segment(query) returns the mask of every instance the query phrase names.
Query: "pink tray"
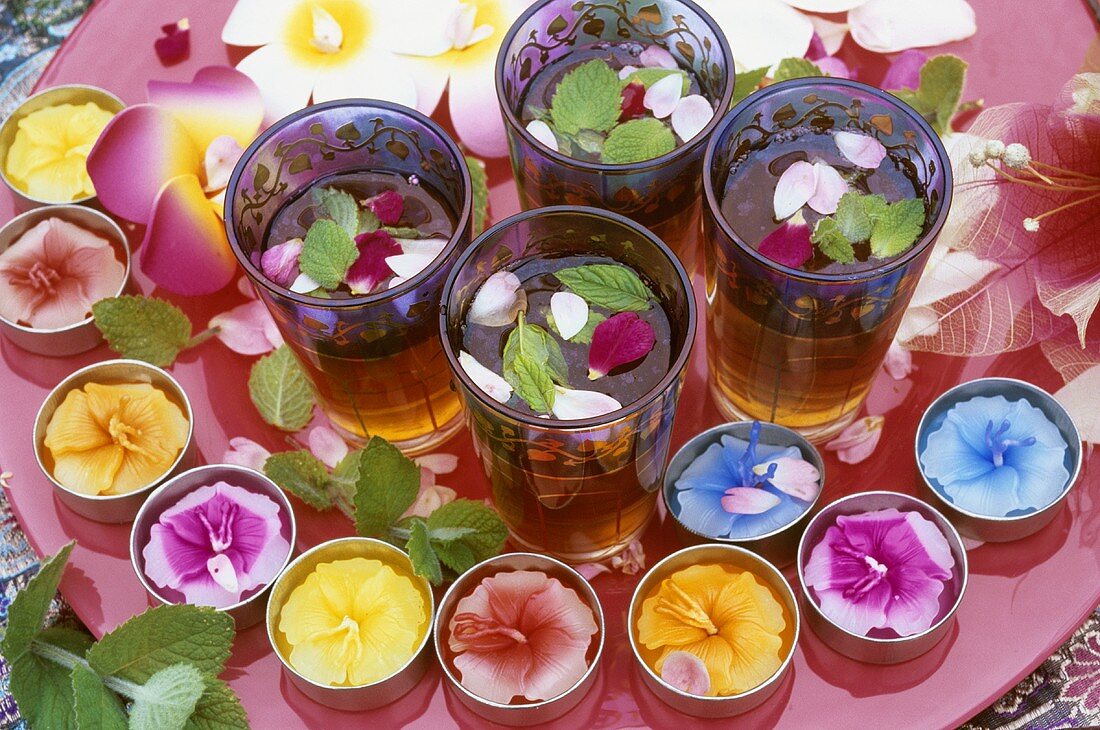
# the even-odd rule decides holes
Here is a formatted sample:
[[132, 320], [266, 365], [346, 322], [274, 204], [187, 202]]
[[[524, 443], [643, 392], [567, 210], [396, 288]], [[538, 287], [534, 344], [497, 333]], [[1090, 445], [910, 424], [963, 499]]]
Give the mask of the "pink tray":
[[[982, 546], [971, 552], [971, 582], [953, 633], [930, 653], [904, 665], [881, 667], [858, 664], [828, 649], [809, 630], [803, 632], [791, 675], [770, 703], [721, 727], [877, 726], [902, 718], [919, 718], [923, 727], [947, 727], [963, 722], [1009, 689], [1064, 642], [1100, 600], [1100, 455], [1091, 454], [1067, 508], [1041, 533], [1012, 544]], [[35, 464], [30, 437], [34, 414], [49, 389], [77, 367], [111, 356], [105, 347], [74, 359], [52, 359], [29, 354], [1, 340], [0, 464], [15, 474], [10, 497], [21, 524], [39, 554], [52, 553], [71, 538], [79, 540], [61, 589], [90, 630], [100, 636], [149, 605], [127, 559], [128, 526], [107, 526], [85, 520], [58, 504]], [[58, 54], [38, 85], [81, 82], [104, 86], [132, 104], [143, 101], [145, 84], [149, 78], [187, 80], [203, 65], [236, 62], [244, 53], [224, 46], [218, 36], [233, 1], [98, 0]], [[1019, 3], [1008, 13], [1000, 0], [970, 0], [978, 12], [979, 36], [949, 48], [972, 63], [966, 98], [984, 97], [988, 104], [1022, 101], [1048, 102], [1079, 65], [1096, 30], [1082, 0]], [[1001, 357], [966, 360], [917, 355], [911, 380], [878, 379], [869, 401], [870, 412], [888, 414], [884, 439], [871, 459], [855, 468], [828, 458], [826, 500], [871, 487], [914, 492], [917, 478], [911, 448], [920, 412], [938, 394], [955, 383], [985, 375], [1020, 377], [1052, 390], [1062, 383], [1036, 349]], [[331, 711], [306, 699], [290, 686], [269, 646], [262, 625], [240, 633], [226, 676], [242, 699], [254, 727], [476, 726], [485, 724], [459, 704], [432, 670], [411, 694], [382, 710], [360, 715]], [[284, 448], [283, 436], [264, 425], [247, 401], [246, 381], [252, 358], [235, 355], [214, 341], [183, 357], [172, 369], [191, 397], [195, 409], [197, 445], [208, 462], [219, 459], [231, 436], [249, 436], [275, 450]], [[624, 617], [636, 578], [616, 574], [595, 579], [607, 619], [607, 647], [596, 687], [561, 727], [673, 726], [685, 718], [662, 704], [641, 685], [624, 632]], [[696, 431], [721, 421], [704, 389], [705, 349], [700, 334], [678, 420], [674, 448]], [[191, 59], [171, 68], [162, 68], [152, 50], [160, 25], [187, 16], [192, 21]], [[297, 502], [300, 550], [352, 530], [340, 514], [320, 514]], [[445, 447], [461, 456], [459, 473], [444, 480], [467, 496], [484, 497], [485, 487], [464, 432]], [[495, 218], [514, 212], [517, 205], [506, 162], [490, 164]], [[178, 302], [198, 325], [241, 301], [233, 289], [221, 296]], [[650, 564], [677, 547], [671, 528], [662, 524], [649, 528], [644, 541]], [[14, 213], [11, 198], [0, 194], [0, 221]], [[1027, 48], [1042, 49], [1041, 57], [1024, 53], [1014, 39], [1027, 37]], [[864, 56], [855, 59], [866, 67], [885, 64], [881, 58]]]

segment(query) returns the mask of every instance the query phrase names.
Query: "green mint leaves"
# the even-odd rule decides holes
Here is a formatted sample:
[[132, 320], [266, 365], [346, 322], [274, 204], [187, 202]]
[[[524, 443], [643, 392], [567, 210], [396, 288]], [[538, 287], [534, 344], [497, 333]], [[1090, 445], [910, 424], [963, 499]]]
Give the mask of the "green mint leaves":
[[311, 417], [314, 403], [314, 397], [307, 378], [298, 361], [285, 344], [253, 364], [248, 381], [249, 394], [253, 403], [266, 422], [284, 431], [297, 431], [307, 425]]
[[[588, 319], [584, 327], [578, 332], [567, 340], [568, 341], [581, 344], [591, 344], [595, 329], [599, 324], [608, 318], [596, 311], [590, 309]], [[557, 326], [552, 313], [548, 311], [546, 314], [548, 324], [560, 335], [560, 331]]]
[[866, 195], [850, 192], [842, 196], [835, 215], [818, 220], [810, 239], [823, 253], [839, 263], [846, 264], [855, 261], [854, 244], [869, 242], [872, 255], [881, 258], [888, 258], [904, 252], [914, 244], [923, 230], [925, 219], [924, 202], [919, 199], [908, 199], [888, 204], [882, 195]]
[[181, 351], [206, 338], [202, 335], [192, 340], [192, 324], [182, 310], [169, 302], [161, 299], [126, 295], [97, 301], [92, 307], [95, 324], [103, 335], [110, 348], [123, 357], [141, 360], [160, 367], [165, 367], [173, 363]]
[[915, 242], [923, 229], [925, 218], [925, 210], [923, 201], [918, 199], [906, 199], [889, 205], [874, 219], [870, 240], [872, 255], [882, 258], [895, 256], [909, 249]]
[[555, 272], [555, 276], [569, 289], [586, 300], [590, 304], [600, 306], [616, 312], [631, 311], [644, 311], [650, 309], [650, 301], [653, 297], [652, 293], [635, 272], [625, 266], [612, 264], [595, 264], [579, 267], [566, 268]]
[[333, 498], [329, 491], [331, 478], [323, 463], [308, 451], [300, 450], [273, 454], [267, 459], [263, 468], [266, 475], [283, 489], [293, 494], [310, 506], [319, 511], [327, 510], [333, 506]]
[[[322, 288], [332, 290], [340, 286], [348, 271], [359, 255], [352, 233], [333, 219], [319, 218], [308, 229], [299, 258], [299, 266], [301, 271], [319, 284]], [[358, 227], [358, 216], [354, 227]]]
[[682, 94], [687, 95], [690, 89], [691, 81], [685, 72], [679, 69], [670, 69], [655, 67], [645, 67], [637, 69], [620, 81], [620, 86], [624, 88], [632, 83], [641, 83], [647, 89], [655, 83], [668, 76], [676, 74], [682, 77]]
[[0, 650], [11, 667], [11, 690], [23, 715], [33, 727], [88, 727], [138, 730], [200, 728], [247, 730], [249, 722], [239, 701], [226, 684], [218, 678], [228, 659], [234, 636], [233, 620], [226, 614], [211, 608], [186, 605], [159, 606], [133, 618], [95, 643], [84, 633], [64, 628], [40, 628], [73, 546], [72, 542], [54, 556], [44, 560], [41, 569], [16, 596], [10, 608], [8, 629], [0, 645]]
[[769, 67], [762, 67], [736, 74], [734, 92], [731, 102], [731, 108], [759, 88], [766, 78]]
[[660, 120], [653, 118], [642, 118], [628, 121], [615, 127], [606, 138], [601, 154], [601, 161], [610, 164], [627, 164], [644, 161], [665, 155], [676, 147], [676, 139], [671, 129]]
[[803, 58], [787, 58], [780, 61], [772, 81], [777, 82], [795, 78], [818, 77], [822, 77], [826, 75], [818, 66], [811, 61]]
[[470, 173], [473, 202], [472, 236], [476, 237], [487, 227], [489, 210], [489, 199], [488, 178], [484, 161], [466, 154], [465, 158]]
[[950, 54], [943, 54], [928, 59], [921, 68], [919, 76], [919, 86], [916, 90], [904, 89], [890, 91], [895, 95], [910, 105], [929, 121], [934, 130], [942, 136], [953, 131], [951, 121], [959, 109], [968, 66], [962, 59]]
[[[315, 187], [312, 191], [312, 196], [315, 202], [322, 207], [328, 217], [346, 231], [351, 238], [360, 232], [360, 214], [359, 207], [353, 196], [345, 191], [328, 187], [323, 188]], [[377, 229], [377, 223], [371, 230]]]
[[413, 461], [384, 439], [374, 436], [362, 451], [359, 461], [355, 506], [356, 526], [358, 534], [369, 537], [386, 538], [389, 529], [414, 502], [418, 494], [420, 482], [420, 470]]
[[571, 137], [584, 129], [607, 133], [617, 124], [621, 111], [621, 89], [618, 75], [605, 61], [594, 59], [583, 64], [565, 74], [556, 89], [549, 110], [551, 119], [556, 130]]
[[526, 402], [536, 413], [551, 414], [555, 396], [554, 383], [564, 386], [568, 386], [568, 367], [559, 344], [544, 328], [526, 322], [524, 314], [520, 313], [517, 326], [510, 332], [503, 351], [503, 377], [513, 388], [516, 394]]

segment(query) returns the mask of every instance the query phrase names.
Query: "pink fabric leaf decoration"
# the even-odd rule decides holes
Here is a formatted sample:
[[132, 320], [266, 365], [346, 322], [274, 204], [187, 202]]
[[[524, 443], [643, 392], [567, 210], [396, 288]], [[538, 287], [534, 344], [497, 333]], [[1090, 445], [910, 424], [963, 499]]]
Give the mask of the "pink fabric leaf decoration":
[[190, 49], [190, 32], [189, 21], [186, 17], [174, 23], [166, 24], [161, 26], [161, 31], [163, 35], [154, 41], [154, 50], [161, 63], [168, 67], [189, 58]]
[[830, 215], [836, 212], [840, 199], [848, 190], [848, 184], [836, 169], [826, 163], [814, 162], [813, 167], [815, 178], [815, 189], [807, 204], [816, 211], [824, 215]]
[[218, 328], [217, 338], [231, 350], [244, 355], [261, 355], [270, 352], [283, 344], [283, 339], [273, 318], [265, 305], [257, 300], [251, 300], [226, 312], [217, 315], [210, 320], [208, 326]]
[[776, 186], [773, 197], [773, 206], [776, 220], [785, 220], [801, 209], [815, 193], [817, 185], [817, 177], [814, 170], [814, 166], [808, 162], [799, 160], [794, 162], [781, 174]]
[[813, 246], [809, 227], [798, 215], [799, 221], [791, 220], [785, 221], [761, 241], [758, 249], [762, 255], [783, 265], [797, 269], [813, 257]]
[[927, 54], [919, 50], [913, 49], [908, 49], [897, 55], [891, 62], [879, 86], [884, 89], [890, 90], [907, 89], [918, 89], [920, 81], [919, 73], [924, 64], [929, 58]]
[[673, 130], [682, 141], [686, 142], [691, 140], [704, 129], [714, 116], [714, 109], [706, 98], [697, 94], [693, 94], [681, 99], [671, 115], [671, 123]]
[[387, 257], [400, 255], [402, 251], [400, 247], [389, 233], [383, 230], [378, 230], [358, 235], [355, 239], [360, 254], [348, 271], [345, 281], [354, 294], [370, 294], [377, 286], [395, 273], [387, 263]]
[[826, 444], [825, 449], [836, 452], [839, 460], [845, 463], [852, 464], [860, 463], [869, 457], [875, 450], [882, 435], [885, 419], [882, 415], [865, 417], [857, 420], [847, 427], [833, 440]]
[[300, 272], [298, 262], [304, 243], [301, 238], [294, 238], [267, 249], [261, 256], [261, 269], [265, 277], [279, 286], [289, 287], [298, 276]]
[[387, 190], [364, 201], [363, 205], [375, 213], [381, 223], [386, 226], [396, 226], [400, 220], [404, 209], [404, 201], [402, 196], [394, 190]]
[[651, 111], [654, 117], [658, 119], [664, 119], [670, 116], [675, 109], [682, 96], [683, 84], [683, 76], [675, 73], [668, 75], [654, 83], [647, 89], [643, 101], [644, 106]]
[[654, 44], [646, 47], [640, 54], [638, 59], [642, 66], [669, 69], [677, 69], [678, 65], [675, 59], [669, 51], [658, 45]]
[[262, 473], [264, 465], [271, 454], [268, 450], [250, 439], [243, 437], [235, 437], [230, 439], [228, 448], [224, 453], [221, 462], [246, 467]]
[[765, 462], [753, 467], [753, 471], [758, 475], [766, 474], [774, 463], [776, 468], [772, 477], [768, 480], [773, 486], [786, 494], [805, 501], [812, 501], [817, 495], [820, 489], [820, 474], [817, 468], [811, 463], [801, 458], [793, 457], [781, 457], [774, 460]]
[[664, 659], [661, 668], [661, 679], [671, 686], [683, 692], [697, 696], [706, 696], [710, 689], [711, 681], [706, 665], [698, 656], [686, 651], [678, 650], [670, 652]]
[[330, 427], [321, 425], [311, 429], [308, 435], [308, 441], [309, 451], [324, 464], [330, 468], [334, 468], [348, 455], [348, 445], [340, 435]]
[[498, 271], [489, 276], [476, 293], [467, 313], [467, 321], [474, 324], [491, 327], [505, 326], [515, 321], [520, 311], [525, 311], [527, 307], [526, 294], [517, 276], [509, 271]]
[[723, 510], [732, 514], [741, 514], [750, 515], [761, 514], [771, 509], [780, 503], [780, 498], [773, 494], [763, 489], [755, 487], [731, 487], [725, 491], [724, 496], [720, 499]]
[[833, 134], [834, 141], [842, 154], [853, 163], [860, 167], [872, 170], [877, 169], [880, 164], [887, 154], [886, 148], [879, 140], [868, 134], [861, 134], [844, 131], [839, 131]]
[[633, 312], [621, 312], [599, 323], [595, 328], [589, 352], [589, 380], [595, 380], [608, 374], [615, 368], [641, 359], [651, 351], [655, 344], [655, 334], [651, 325]]

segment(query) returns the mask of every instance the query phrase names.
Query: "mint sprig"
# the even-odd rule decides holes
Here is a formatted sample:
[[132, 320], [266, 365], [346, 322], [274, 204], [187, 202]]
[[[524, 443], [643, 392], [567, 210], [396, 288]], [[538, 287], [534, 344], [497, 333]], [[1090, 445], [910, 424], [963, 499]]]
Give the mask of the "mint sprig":
[[554, 383], [564, 386], [568, 386], [568, 367], [559, 343], [543, 328], [526, 322], [525, 315], [521, 311], [516, 327], [510, 332], [504, 348], [502, 359], [502, 376], [513, 388], [515, 393], [537, 413], [551, 414], [555, 397]]
[[250, 397], [257, 410], [266, 422], [284, 431], [298, 431], [307, 425], [312, 415], [314, 397], [305, 373], [290, 349], [284, 344], [253, 364], [249, 375], [248, 386]]
[[928, 59], [921, 68], [919, 75], [919, 85], [917, 89], [901, 89], [891, 91], [925, 117], [938, 134], [944, 135], [953, 131], [951, 121], [959, 110], [968, 64], [958, 57], [950, 54], [941, 54]]
[[649, 310], [652, 293], [635, 272], [626, 266], [614, 264], [593, 264], [584, 266], [565, 268], [553, 273], [568, 289], [585, 299], [591, 305], [601, 306], [614, 312]]
[[676, 138], [671, 129], [663, 121], [653, 118], [641, 118], [628, 121], [615, 127], [608, 135], [601, 153], [601, 161], [610, 164], [629, 164], [657, 158], [670, 152], [676, 147]]
[[782, 59], [779, 63], [773, 77], [773, 82], [778, 82], [796, 78], [818, 77], [822, 77], [826, 75], [815, 63], [804, 58], [792, 58]]
[[327, 217], [336, 223], [347, 232], [352, 238], [360, 232], [360, 213], [359, 206], [351, 194], [339, 189], [328, 187], [313, 188], [312, 195], [315, 202], [322, 207]]
[[[318, 218], [309, 226], [299, 258], [299, 266], [301, 271], [319, 284], [322, 288], [332, 290], [340, 286], [348, 271], [359, 255], [352, 233], [334, 220], [326, 218]], [[358, 227], [358, 217], [354, 226]]]
[[609, 131], [617, 124], [621, 111], [621, 92], [620, 81], [615, 71], [604, 60], [594, 59], [576, 67], [564, 75], [555, 90], [549, 111], [555, 129], [564, 134], [572, 136], [585, 129], [601, 132]]
[[691, 85], [691, 80], [683, 70], [652, 67], [646, 67], [637, 69], [620, 81], [620, 87], [624, 88], [632, 83], [641, 83], [647, 89], [658, 81], [670, 75], [679, 75], [682, 79], [682, 95], [688, 95]]
[[218, 327], [209, 328], [192, 337], [192, 324], [184, 312], [172, 303], [162, 299], [139, 296], [124, 295], [96, 301], [92, 307], [94, 321], [110, 348], [123, 357], [141, 360], [160, 367], [167, 367], [173, 363], [181, 352], [197, 345], [218, 333]]
[[924, 201], [914, 198], [888, 204], [882, 195], [867, 195], [851, 192], [841, 196], [836, 213], [817, 222], [810, 239], [826, 256], [843, 265], [855, 261], [855, 245], [868, 242], [873, 256], [887, 258], [901, 254], [914, 244], [923, 230], [925, 219]]

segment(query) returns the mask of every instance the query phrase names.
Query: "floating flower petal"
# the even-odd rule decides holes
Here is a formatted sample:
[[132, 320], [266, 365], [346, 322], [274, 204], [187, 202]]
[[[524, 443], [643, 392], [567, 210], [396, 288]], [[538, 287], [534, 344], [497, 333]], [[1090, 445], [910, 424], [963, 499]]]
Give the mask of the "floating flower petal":
[[834, 439], [825, 445], [825, 449], [836, 452], [839, 460], [845, 463], [853, 464], [862, 462], [872, 454], [877, 446], [881, 437], [885, 420], [883, 416], [867, 416], [854, 422], [846, 428]]
[[683, 82], [681, 74], [669, 74], [649, 86], [643, 99], [644, 106], [651, 111], [654, 117], [658, 119], [664, 119], [670, 116], [676, 108], [682, 96]]
[[387, 257], [384, 262], [396, 275], [404, 280], [411, 279], [427, 268], [436, 258], [436, 254], [408, 253], [404, 253]]
[[658, 45], [654, 44], [646, 47], [639, 55], [638, 59], [642, 66], [647, 67], [653, 67], [669, 69], [677, 69], [678, 65], [675, 59], [668, 50]]
[[834, 132], [833, 139], [841, 153], [849, 160], [860, 167], [871, 170], [875, 170], [886, 156], [887, 152], [883, 144], [873, 136], [868, 134], [861, 134], [843, 131]]
[[474, 324], [492, 327], [505, 326], [515, 321], [519, 313], [527, 308], [526, 293], [516, 275], [509, 271], [498, 271], [487, 278], [476, 293], [467, 313], [467, 321]]
[[216, 337], [232, 351], [246, 355], [261, 355], [270, 352], [283, 344], [283, 339], [273, 318], [265, 305], [257, 300], [252, 300], [211, 318], [208, 327], [219, 328]]
[[714, 116], [714, 109], [706, 98], [697, 94], [693, 94], [681, 99], [672, 113], [670, 120], [673, 130], [685, 144], [692, 139], [702, 131]]
[[594, 380], [603, 377], [616, 368], [630, 363], [645, 357], [654, 347], [656, 339], [653, 327], [634, 312], [621, 312], [599, 323], [594, 330], [589, 353], [589, 379]]
[[779, 177], [773, 196], [773, 207], [776, 220], [785, 220], [801, 209], [815, 193], [817, 185], [817, 178], [814, 167], [811, 163], [799, 160], [791, 164]]
[[491, 398], [501, 403], [505, 403], [510, 399], [512, 392], [512, 387], [503, 377], [485, 367], [466, 351], [461, 351], [459, 355], [459, 362], [462, 368], [478, 388]]
[[555, 399], [551, 410], [556, 418], [563, 420], [575, 420], [596, 417], [621, 409], [622, 405], [617, 400], [610, 396], [596, 391], [576, 390], [555, 386]]
[[589, 315], [589, 305], [583, 298], [573, 292], [561, 291], [555, 293], [551, 296], [550, 305], [556, 329], [562, 338], [567, 340], [572, 338], [584, 328], [588, 321]]
[[821, 162], [814, 162], [813, 167], [815, 178], [815, 189], [807, 204], [816, 211], [824, 215], [830, 215], [836, 212], [840, 199], [849, 189], [848, 184], [836, 169], [829, 165]]
[[404, 198], [394, 190], [387, 190], [362, 202], [363, 206], [375, 213], [382, 225], [389, 226], [394, 226], [398, 224], [404, 210]]
[[320, 284], [304, 273], [300, 273], [294, 280], [288, 288], [291, 292], [309, 294], [321, 288]]
[[813, 247], [810, 228], [797, 213], [794, 219], [785, 221], [762, 240], [758, 248], [760, 253], [773, 261], [792, 268], [799, 268], [813, 257]]
[[547, 147], [556, 152], [559, 148], [556, 136], [548, 124], [544, 121], [536, 119], [529, 122], [526, 128], [529, 133], [537, 140]]
[[261, 260], [261, 270], [266, 278], [280, 286], [287, 287], [296, 280], [300, 272], [298, 262], [304, 243], [301, 238], [294, 238], [269, 248], [262, 253]]
[[402, 254], [401, 248], [390, 234], [382, 229], [356, 236], [355, 241], [359, 251], [358, 257], [348, 270], [345, 281], [354, 294], [370, 294], [376, 287], [395, 273], [388, 263], [388, 259]]

